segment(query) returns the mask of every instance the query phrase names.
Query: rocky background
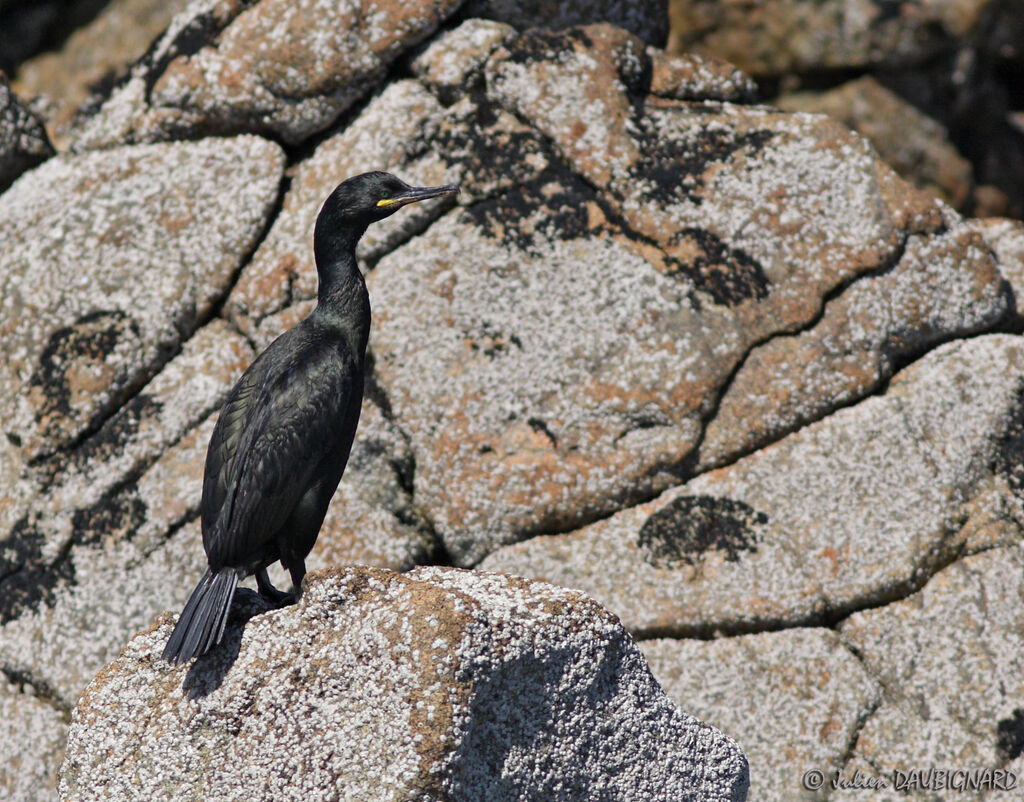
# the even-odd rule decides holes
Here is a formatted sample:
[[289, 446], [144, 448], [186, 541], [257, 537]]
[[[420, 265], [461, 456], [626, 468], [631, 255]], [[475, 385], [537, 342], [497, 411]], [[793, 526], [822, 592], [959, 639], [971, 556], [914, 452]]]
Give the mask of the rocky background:
[[[743, 799], [748, 761], [751, 800], [907, 798], [893, 789], [832, 788], [832, 773], [879, 780], [927, 768], [1024, 772], [1024, 465], [1024, 227], [1021, 223], [1024, 7], [1018, 2], [936, 3], [678, 2], [655, 1], [548, 4], [511, 0], [193, 0], [0, 3], [0, 337], [0, 796], [22, 801], [71, 798], [348, 798]], [[353, 456], [316, 549], [303, 603], [272, 613], [244, 594], [223, 650], [175, 671], [155, 659], [204, 563], [197, 518], [204, 452], [222, 397], [255, 353], [310, 310], [316, 296], [310, 233], [321, 200], [344, 176], [384, 168], [414, 183], [460, 182], [458, 201], [416, 206], [373, 228], [360, 246], [374, 310], [373, 371]], [[909, 798], [940, 799], [949, 793], [916, 788]], [[956, 798], [1005, 799], [996, 790]]]

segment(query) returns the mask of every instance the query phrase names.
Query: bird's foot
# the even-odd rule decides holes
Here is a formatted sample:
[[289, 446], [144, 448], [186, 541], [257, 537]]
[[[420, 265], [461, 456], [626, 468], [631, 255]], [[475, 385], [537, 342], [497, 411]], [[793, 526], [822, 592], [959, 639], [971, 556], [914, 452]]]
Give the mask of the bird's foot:
[[290, 605], [295, 602], [295, 593], [285, 592], [271, 586], [267, 589], [261, 588], [258, 594], [265, 600], [276, 607], [282, 607]]
[[271, 583], [265, 569], [256, 573], [256, 578], [259, 595], [269, 603], [276, 607], [283, 607], [294, 603], [296, 599], [294, 593], [285, 592], [278, 589]]

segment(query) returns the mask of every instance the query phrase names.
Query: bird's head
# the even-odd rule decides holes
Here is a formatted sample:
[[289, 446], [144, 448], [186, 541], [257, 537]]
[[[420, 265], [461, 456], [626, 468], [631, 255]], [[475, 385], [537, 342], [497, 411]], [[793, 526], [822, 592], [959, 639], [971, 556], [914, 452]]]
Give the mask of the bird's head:
[[449, 185], [433, 187], [412, 187], [393, 175], [383, 172], [369, 172], [347, 179], [338, 186], [326, 201], [321, 213], [329, 215], [335, 224], [363, 227], [389, 216], [405, 205], [431, 198], [457, 193], [460, 189], [455, 185]]

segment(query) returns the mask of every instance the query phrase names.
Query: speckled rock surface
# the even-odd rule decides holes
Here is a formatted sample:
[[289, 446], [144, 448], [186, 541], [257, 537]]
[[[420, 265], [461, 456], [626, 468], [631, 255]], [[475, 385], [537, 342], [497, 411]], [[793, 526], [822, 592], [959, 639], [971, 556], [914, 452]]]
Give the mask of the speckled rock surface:
[[491, 54], [498, 48], [515, 37], [517, 31], [512, 26], [496, 21], [477, 19], [470, 19], [453, 30], [436, 37], [416, 57], [410, 65], [414, 75], [422, 81], [446, 103], [455, 102], [468, 91], [479, 88], [482, 84], [482, 70]]
[[[832, 622], [849, 611], [904, 596], [966, 548], [972, 501], [984, 495], [990, 509], [1002, 499], [1002, 516], [1010, 519], [1019, 503], [1009, 484], [1016, 470], [1015, 430], [1024, 386], [1024, 338], [999, 335], [960, 341], [937, 349], [893, 378], [886, 394], [840, 411], [736, 463], [705, 474], [647, 504], [641, 504], [574, 533], [541, 537], [496, 551], [480, 564], [487, 570], [509, 572], [583, 590], [618, 613], [629, 630], [645, 636], [702, 634]], [[998, 537], [1020, 536], [1018, 527]]]
[[464, 16], [476, 16], [507, 23], [521, 29], [537, 27], [559, 30], [569, 27], [607, 21], [658, 47], [664, 46], [668, 35], [667, 0], [564, 0], [558, 3], [552, 3], [541, 0], [468, 0], [463, 11]]
[[7, 357], [0, 365], [0, 402], [12, 413], [2, 422], [9, 437], [18, 442], [29, 460], [70, 444], [94, 429], [165, 363], [224, 294], [240, 262], [256, 242], [274, 202], [284, 161], [278, 146], [253, 136], [234, 139], [168, 144], [55, 158], [22, 177], [0, 197], [0, 240], [17, 244], [0, 252], [0, 278], [3, 301], [0, 329]]
[[21, 94], [30, 97], [42, 96], [50, 132], [59, 145], [67, 144], [63, 134], [79, 111], [96, 101], [101, 87], [109, 87], [126, 77], [132, 64], [143, 55], [154, 39], [163, 33], [174, 16], [185, 9], [190, 0], [110, 0], [91, 22], [75, 31], [58, 51], [42, 53], [19, 66], [15, 86]]
[[911, 235], [893, 268], [859, 278], [826, 305], [816, 324], [792, 336], [776, 337], [750, 351], [720, 399], [716, 413], [707, 425], [699, 453], [699, 465], [706, 468], [720, 465], [876, 390], [891, 377], [896, 367], [944, 340], [985, 330], [1005, 316], [1013, 304], [988, 243], [975, 225], [947, 213], [942, 232], [931, 235]]
[[[195, 581], [206, 568], [198, 525], [186, 523], [197, 516], [205, 445], [212, 430], [212, 422], [163, 456], [137, 482], [103, 499], [102, 503], [73, 515], [76, 528], [65, 550], [43, 566], [34, 563], [22, 570], [36, 581], [26, 592], [4, 602], [16, 616], [6, 616], [0, 628], [0, 665], [49, 690], [70, 708], [91, 677], [115, 656], [128, 637], [146, 625], [160, 610], [182, 607]], [[32, 544], [27, 532], [14, 532], [22, 544]], [[23, 590], [24, 581], [12, 589]]]
[[933, 3], [922, 0], [911, 0], [894, 9], [881, 0], [825, 0], [808, 4], [799, 0], [739, 0], [723, 3], [712, 0], [687, 0], [675, 4], [673, 23], [674, 47], [718, 54], [752, 75], [805, 72], [817, 68], [836, 69], [885, 65], [891, 67], [914, 65], [954, 46], [956, 37], [966, 35], [977, 27], [988, 3], [978, 1]]
[[[7, 623], [29, 609], [52, 600], [52, 592], [75, 575], [68, 565], [69, 549], [86, 544], [102, 549], [111, 538], [135, 537], [141, 529], [162, 537], [166, 528], [196, 512], [209, 426], [203, 439], [190, 432], [217, 409], [238, 374], [252, 357], [248, 345], [222, 322], [215, 321], [196, 332], [176, 357], [96, 432], [70, 453], [27, 468], [22, 462], [20, 473], [12, 478], [12, 490], [1, 518], [3, 593], [0, 597], [0, 622]], [[147, 500], [138, 494], [140, 476], [163, 456], [163, 463], [174, 468], [169, 477], [160, 472], [150, 486], [157, 495]], [[0, 652], [30, 654], [33, 648], [29, 642], [12, 644], [0, 637]], [[184, 482], [175, 481], [180, 474], [186, 477]]]
[[[867, 394], [885, 378], [885, 348], [922, 350], [930, 343], [992, 323], [1008, 306], [987, 248], [968, 233], [936, 241], [944, 217], [934, 202], [906, 186], [874, 156], [865, 142], [822, 117], [783, 114], [760, 107], [689, 103], [648, 95], [640, 102], [648, 55], [639, 40], [606, 25], [555, 33], [535, 31], [508, 41], [493, 52], [483, 71], [486, 97], [451, 106], [437, 130], [465, 147], [463, 208], [444, 217], [418, 238], [381, 259], [369, 278], [376, 317], [371, 341], [379, 381], [412, 444], [416, 459], [415, 500], [435, 526], [456, 563], [472, 564], [500, 545], [540, 533], [570, 529], [677, 484], [723, 387], [752, 346], [817, 323], [826, 297], [859, 276], [883, 272], [906, 257], [901, 274], [934, 252], [933, 276], [906, 279], [918, 288], [952, 279], [939, 309], [871, 310], [871, 321], [842, 318], [851, 338], [869, 324], [858, 361], [882, 365], [874, 374], [852, 382], [839, 375], [849, 367], [835, 358], [782, 404], [809, 405], [818, 416], [834, 407], [829, 382], [848, 382], [852, 399]], [[774, 418], [791, 414], [772, 407], [729, 427], [746, 449], [778, 436]], [[518, 180], [474, 192], [475, 175], [516, 162]], [[591, 87], [585, 96], [567, 91], [576, 84]]]
[[37, 799], [54, 799], [57, 792], [57, 770], [63, 758], [69, 719], [67, 711], [36, 695], [30, 687], [11, 682], [5, 677], [0, 677], [0, 792], [8, 802], [26, 802]]
[[654, 95], [679, 100], [743, 102], [753, 102], [758, 96], [758, 87], [751, 78], [728, 62], [712, 56], [699, 56], [695, 54], [670, 54], [661, 49], [648, 47], [647, 54], [651, 61], [650, 93]]
[[776, 102], [782, 109], [826, 114], [864, 135], [879, 152], [880, 156], [904, 178], [960, 210], [971, 196], [973, 181], [971, 163], [957, 151], [940, 123], [919, 111], [908, 102], [867, 76], [850, 82], [824, 93], [796, 93], [778, 98]]
[[[869, 775], [892, 781], [895, 770], [910, 775], [911, 770], [930, 768], [1013, 771], [1018, 779], [1016, 790], [962, 795], [972, 799], [1003, 799], [1019, 793], [1019, 779], [1024, 773], [1022, 722], [1024, 718], [1024, 632], [1019, 613], [1024, 584], [1024, 558], [1018, 543], [1010, 547], [993, 549], [957, 562], [932, 578], [920, 591], [898, 603], [853, 615], [838, 628], [842, 639], [881, 682], [885, 690], [881, 704], [864, 725], [852, 754]], [[879, 799], [907, 799], [892, 786]], [[935, 794], [915, 793], [912, 798], [935, 799]], [[855, 799], [853, 791], [837, 799]], [[951, 798], [954, 792], [949, 789], [940, 798]]]
[[742, 746], [751, 767], [750, 801], [802, 799], [802, 773], [815, 768], [827, 773], [843, 768], [863, 723], [881, 702], [882, 687], [830, 629], [798, 628], [708, 641], [661, 639], [638, 643], [649, 664], [650, 669], [670, 697], [702, 719], [711, 719]]
[[0, 793], [7, 802], [30, 802], [37, 799], [54, 799], [57, 792], [57, 769], [60, 765], [68, 738], [69, 711], [45, 699], [40, 699], [31, 686], [9, 681], [6, 676], [0, 676]]
[[22, 173], [53, 155], [54, 151], [41, 121], [20, 102], [10, 87], [6, 76], [0, 71], [0, 193], [4, 190]]
[[268, 135], [294, 145], [329, 126], [344, 111], [380, 82], [392, 61], [427, 36], [460, 5], [461, 0], [375, 1], [271, 0], [249, 3], [238, 0], [194, 0], [171, 24], [166, 33], [133, 69], [130, 77], [80, 130], [71, 143], [77, 150], [113, 144], [249, 132]]
[[1024, 131], [1013, 123], [1022, 106], [1017, 90], [1024, 59], [1024, 16], [1019, 3], [1000, 0], [912, 0], [895, 4], [877, 0], [670, 0], [671, 35], [668, 49], [675, 53], [714, 55], [738, 66], [756, 77], [767, 100], [789, 106], [793, 93], [801, 94], [800, 107], [826, 111], [868, 135], [893, 167], [962, 209], [980, 217], [999, 216], [1024, 217]]
[[523, 580], [437, 568], [418, 569], [405, 575], [356, 566], [311, 574], [300, 604], [231, 625], [224, 645], [189, 667], [172, 668], [157, 657], [172, 623], [168, 616], [134, 640], [87, 688], [74, 714], [59, 790], [63, 800], [200, 797], [210, 800], [253, 798], [386, 800], [416, 798], [512, 800], [647, 799], [743, 800], [747, 783], [747, 764], [734, 741], [677, 709], [657, 686], [638, 650], [613, 617], [580, 594]]

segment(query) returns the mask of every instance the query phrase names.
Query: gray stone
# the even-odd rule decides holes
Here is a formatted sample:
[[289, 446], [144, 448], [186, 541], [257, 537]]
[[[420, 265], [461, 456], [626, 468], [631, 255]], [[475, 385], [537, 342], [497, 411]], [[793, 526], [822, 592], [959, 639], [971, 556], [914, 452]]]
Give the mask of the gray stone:
[[58, 146], [64, 149], [68, 143], [65, 134], [76, 114], [86, 113], [90, 105], [99, 102], [95, 94], [127, 77], [131, 65], [142, 56], [150, 45], [168, 26], [174, 16], [185, 9], [190, 0], [109, 0], [91, 21], [75, 30], [57, 50], [48, 50], [19, 65], [15, 85], [20, 94], [29, 97], [41, 96], [50, 129]]
[[831, 630], [810, 628], [770, 632], [704, 641], [660, 639], [638, 643], [653, 673], [668, 695], [696, 716], [712, 723], [740, 744], [748, 758], [751, 772], [750, 800], [789, 800], [801, 798], [803, 772], [816, 769], [828, 774], [842, 768], [863, 722], [881, 701], [881, 687]]
[[880, 156], [905, 179], [959, 209], [969, 200], [974, 185], [971, 165], [950, 142], [948, 134], [940, 123], [917, 110], [913, 105], [882, 86], [869, 75], [820, 94], [805, 92], [782, 96], [774, 101], [781, 109], [825, 113], [864, 135], [879, 152]]
[[250, 798], [255, 793], [280, 800], [445, 798], [455, 800], [576, 799], [646, 799], [743, 800], [747, 785], [747, 764], [735, 742], [681, 711], [665, 697], [617, 619], [578, 593], [513, 578], [436, 568], [418, 569], [406, 575], [352, 566], [308, 575], [299, 605], [250, 617], [266, 607], [254, 602], [229, 626], [224, 645], [189, 667], [173, 668], [157, 658], [173, 622], [167, 615], [138, 637], [88, 686], [74, 714], [59, 788], [62, 800], [200, 797], [211, 800]]
[[7, 357], [0, 365], [0, 404], [10, 411], [3, 424], [9, 438], [17, 440], [29, 461], [70, 445], [97, 428], [153, 376], [210, 313], [215, 303], [224, 295], [240, 262], [253, 249], [275, 201], [284, 158], [277, 145], [251, 136], [193, 142], [132, 147], [75, 156], [59, 156], [20, 178], [0, 199], [0, 240], [15, 244], [0, 253], [0, 278], [3, 314], [0, 325]]
[[454, 102], [482, 85], [482, 71], [487, 60], [495, 50], [515, 36], [515, 29], [510, 25], [487, 20], [469, 19], [454, 30], [434, 38], [411, 63], [412, 73], [427, 85], [447, 103]]
[[69, 454], [61, 456], [61, 464], [47, 490], [53, 498], [52, 510], [83, 508], [95, 503], [113, 488], [138, 475], [220, 406], [228, 392], [254, 356], [248, 342], [219, 318], [197, 330], [183, 345], [181, 352], [168, 362], [161, 371], [123, 406], [95, 433]]
[[947, 212], [947, 224], [940, 235], [911, 235], [893, 269], [858, 279], [827, 304], [817, 324], [795, 335], [777, 337], [751, 350], [721, 398], [714, 416], [707, 425], [697, 461], [702, 469], [722, 465], [760, 445], [780, 437], [878, 389], [900, 364], [918, 356], [939, 342], [989, 329], [1008, 314], [1011, 300], [1001, 282], [996, 260], [975, 225]]
[[713, 54], [732, 63], [751, 75], [761, 76], [843, 69], [919, 66], [927, 60], [956, 49], [958, 41], [983, 25], [981, 20], [992, 13], [993, 2], [979, 1], [932, 3], [925, 0], [910, 0], [895, 10], [883, 0], [826, 0], [810, 3], [799, 0], [739, 0], [725, 4], [714, 0], [685, 0], [674, 5], [671, 49]]
[[[435, 131], [444, 110], [436, 99], [417, 82], [406, 80], [391, 84], [369, 103], [360, 116], [344, 131], [320, 144], [311, 157], [299, 164], [274, 224], [239, 278], [227, 302], [224, 313], [262, 347], [308, 314], [316, 297], [317, 277], [312, 248], [313, 226], [322, 201], [344, 179], [373, 168], [395, 172], [410, 183], [436, 185], [454, 180], [441, 157], [433, 152], [410, 152], [410, 147]], [[363, 261], [373, 260], [426, 225], [447, 206], [437, 203], [416, 205], [370, 228], [360, 243], [358, 254]]]
[[[485, 95], [450, 107], [438, 130], [467, 154], [458, 160], [469, 186], [463, 207], [381, 259], [368, 278], [376, 316], [371, 342], [378, 380], [416, 455], [415, 500], [437, 529], [455, 562], [470, 565], [501, 545], [544, 532], [565, 531], [661, 492], [684, 477], [718, 395], [753, 346], [816, 324], [826, 298], [864, 274], [880, 273], [899, 261], [911, 233], [922, 235], [910, 250], [943, 255], [942, 268], [959, 277], [958, 290], [934, 316], [907, 304], [905, 333], [900, 319], [878, 321], [865, 360], [878, 359], [899, 332], [912, 351], [998, 319], [1006, 304], [988, 251], [965, 234], [948, 246], [932, 241], [944, 222], [937, 203], [909, 187], [876, 158], [867, 143], [826, 118], [718, 103], [698, 104], [651, 96], [641, 108], [632, 99], [645, 88], [648, 54], [641, 41], [611, 26], [597, 25], [556, 33], [532, 30], [495, 50], [484, 68]], [[743, 420], [738, 436], [754, 448], [770, 439], [762, 419]], [[493, 165], [520, 164], [516, 181], [491, 179]], [[824, 415], [830, 401], [812, 398], [800, 400]], [[871, 393], [878, 381], [857, 384], [850, 397]], [[479, 189], [471, 185], [479, 174], [489, 179]]]
[[1014, 324], [1018, 327], [1024, 327], [1024, 222], [1002, 218], [990, 218], [971, 221], [995, 253], [1001, 274], [1008, 284], [1013, 300]]
[[[662, 496], [570, 534], [540, 537], [498, 550], [480, 566], [581, 589], [615, 611], [632, 632], [652, 636], [679, 636], [831, 622], [857, 609], [909, 594], [974, 541], [989, 548], [1014, 542], [1021, 535], [1019, 456], [1020, 398], [1024, 390], [1024, 338], [994, 335], [943, 345], [895, 376], [884, 394], [839, 411], [738, 462], [700, 476]], [[994, 536], [980, 524], [1002, 516], [1007, 526]], [[1002, 489], [1002, 504], [995, 504], [992, 495]]]
[[[557, 527], [615, 504], [636, 487], [651, 483], [644, 470], [696, 441], [699, 429], [695, 414], [676, 420], [659, 413], [685, 392], [685, 375], [670, 384], [665, 377], [681, 370], [680, 361], [705, 352], [694, 318], [680, 303], [678, 285], [655, 270], [623, 240], [599, 229], [552, 242], [544, 227], [560, 239], [550, 215], [561, 203], [586, 203], [587, 194], [577, 182], [550, 179], [545, 186], [557, 195], [551, 203], [514, 218], [523, 198], [521, 193], [444, 217], [412, 243], [383, 258], [368, 278], [375, 317], [372, 338], [376, 372], [400, 424], [409, 434], [416, 458], [415, 500], [435, 525], [456, 561], [471, 563], [502, 542], [535, 528]], [[601, 364], [625, 341], [637, 359], [614, 370]], [[650, 417], [660, 426], [652, 436], [628, 437]], [[537, 231], [536, 250], [520, 245], [531, 228]], [[507, 241], [495, 240], [490, 214], [496, 226], [505, 226]]]
[[66, 713], [39, 697], [30, 687], [13, 683], [0, 674], [0, 792], [6, 802], [41, 802], [54, 799], [57, 789], [57, 770], [63, 758], [68, 726]]
[[[1024, 715], [1024, 639], [1019, 613], [1024, 584], [1024, 561], [1019, 543], [954, 562], [909, 598], [881, 608], [859, 612], [843, 623], [839, 630], [843, 642], [855, 650], [868, 670], [879, 679], [885, 690], [881, 706], [866, 720], [852, 755], [876, 775], [892, 781], [894, 771], [937, 769], [986, 771], [1010, 770], [1021, 776], [1022, 724]], [[947, 788], [943, 794], [915, 793], [912, 798], [1004, 799], [1014, 796], [998, 789], [983, 793], [958, 793]], [[885, 798], [908, 798], [893, 787]], [[851, 792], [840, 799], [854, 799]]]
[[[197, 520], [205, 450], [213, 425], [212, 417], [168, 452], [138, 479], [104, 498], [98, 505], [69, 516], [74, 527], [66, 552], [28, 573], [34, 583], [16, 609], [16, 617], [5, 616], [0, 627], [0, 666], [50, 689], [66, 706], [72, 706], [91, 677], [116, 655], [129, 636], [147, 623], [163, 609], [181, 607], [206, 566]], [[44, 528], [50, 522], [45, 519], [38, 526]]]
[[701, 56], [689, 53], [681, 54], [672, 54], [657, 48], [649, 47], [646, 52], [651, 62], [651, 78], [650, 93], [656, 96], [680, 100], [705, 101], [722, 101], [740, 103], [753, 102], [759, 94], [756, 82], [727, 61], [711, 56]]
[[53, 155], [54, 151], [41, 121], [28, 109], [22, 104], [11, 90], [5, 75], [0, 71], [0, 192], [4, 191], [19, 175]]
[[322, 0], [264, 0], [252, 4], [239, 0], [196, 0], [173, 20], [166, 33], [133, 69], [129, 80], [84, 124], [72, 143], [77, 150], [120, 143], [258, 132], [294, 145], [329, 127], [339, 115], [379, 84], [393, 61], [432, 33], [462, 0], [419, 0], [410, 3], [387, 0], [328, 2]]
[[668, 36], [668, 0], [564, 0], [558, 4], [540, 0], [469, 0], [461, 12], [464, 16], [481, 17], [506, 23], [522, 30], [529, 28], [545, 28], [556, 31], [575, 26], [604, 22], [609, 22], [628, 31], [652, 45], [664, 46]]

